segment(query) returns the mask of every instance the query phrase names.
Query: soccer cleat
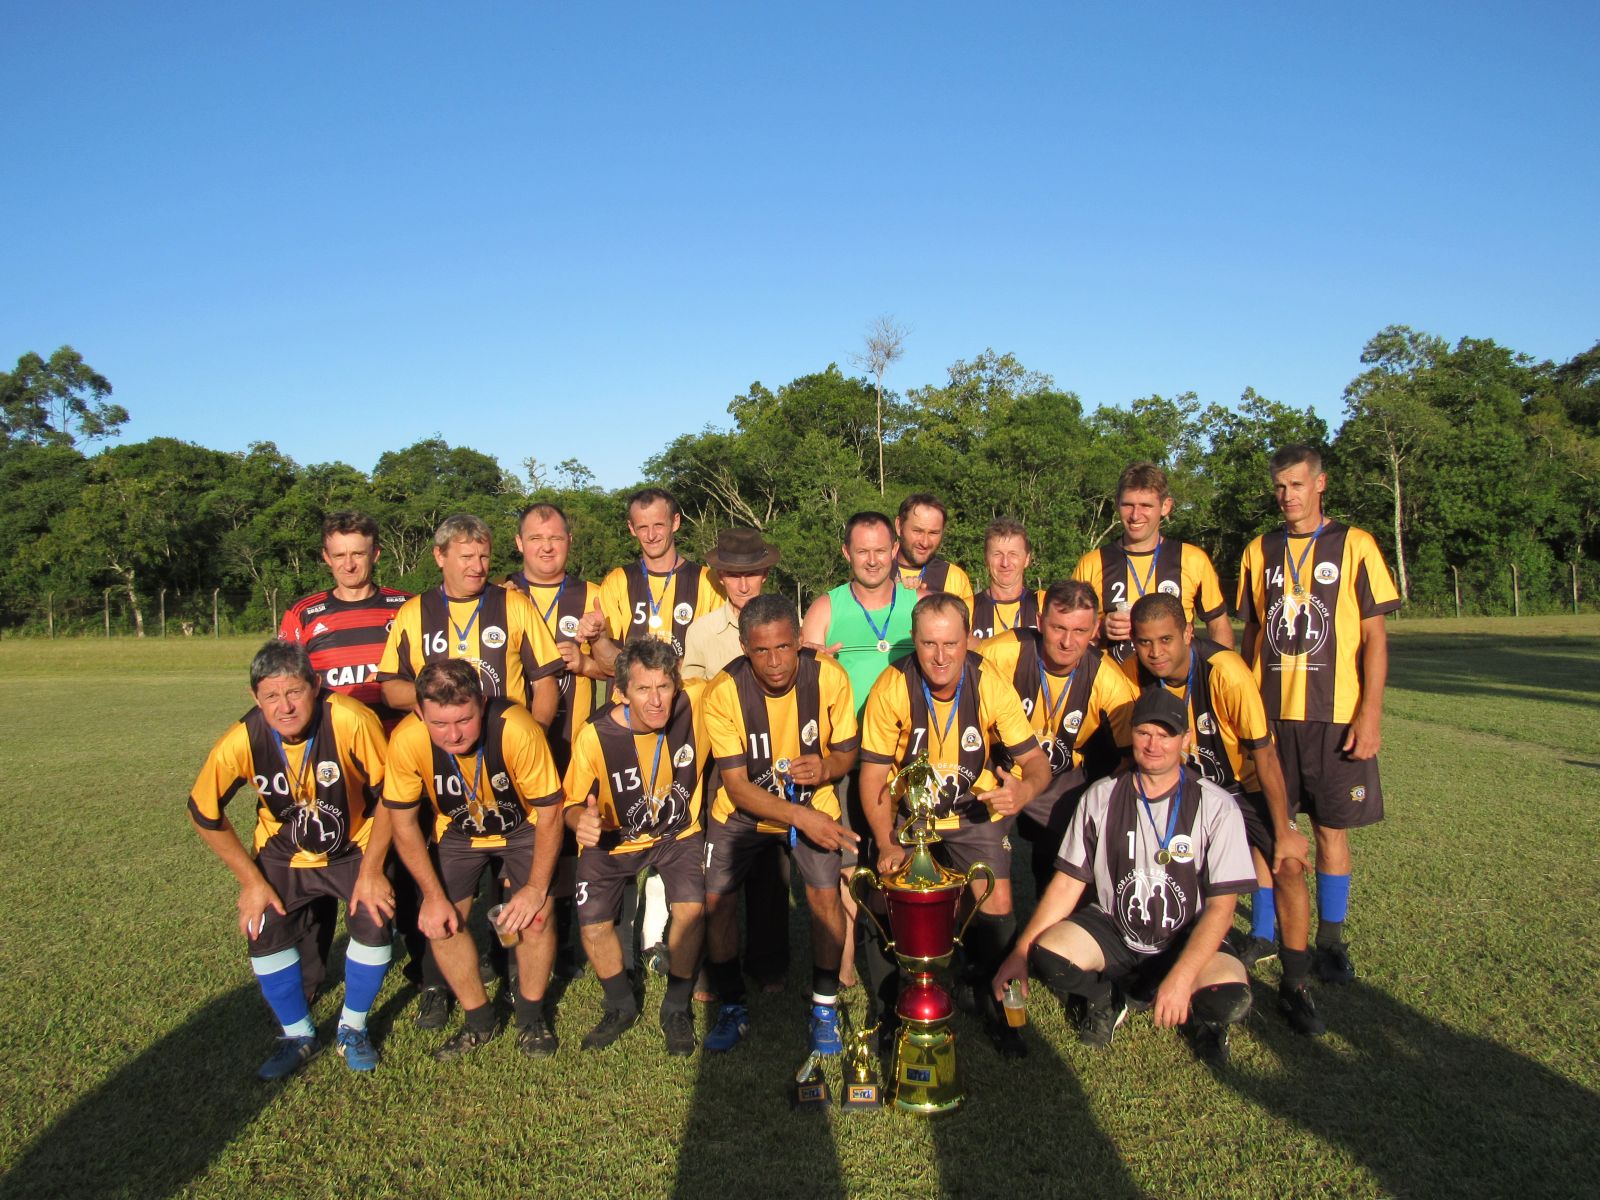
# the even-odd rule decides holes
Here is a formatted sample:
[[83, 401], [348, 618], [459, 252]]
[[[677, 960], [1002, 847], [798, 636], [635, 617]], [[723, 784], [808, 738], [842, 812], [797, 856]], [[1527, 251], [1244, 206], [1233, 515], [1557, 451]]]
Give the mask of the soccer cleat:
[[320, 1047], [315, 1035], [295, 1036], [278, 1037], [277, 1047], [272, 1055], [258, 1070], [258, 1078], [264, 1081], [272, 1081], [284, 1078], [294, 1073], [317, 1053]]
[[492, 1029], [481, 1031], [475, 1030], [467, 1026], [464, 1026], [434, 1051], [432, 1057], [438, 1062], [449, 1062], [464, 1056], [493, 1040], [498, 1030]]
[[1184, 1028], [1196, 1058], [1210, 1066], [1219, 1068], [1227, 1065], [1230, 1057], [1230, 1026], [1218, 1022], [1191, 1020]]
[[1322, 1036], [1326, 1031], [1326, 1023], [1317, 1013], [1308, 985], [1302, 984], [1292, 988], [1279, 986], [1278, 1006], [1293, 1031], [1304, 1036], [1313, 1037]]
[[672, 1056], [684, 1057], [692, 1055], [697, 1042], [692, 1019], [687, 1010], [673, 1010], [661, 1016], [661, 1027], [663, 1032], [667, 1055]]
[[834, 1004], [813, 1004], [810, 1011], [809, 1026], [810, 1052], [830, 1056], [841, 1054], [843, 1049], [839, 1028], [838, 1008]]
[[667, 946], [659, 942], [644, 951], [643, 958], [648, 970], [665, 977], [669, 974], [670, 956]]
[[992, 1014], [985, 1019], [986, 1030], [992, 1043], [997, 1051], [1005, 1059], [1020, 1059], [1028, 1056], [1028, 1047], [1020, 1029], [1013, 1027], [1007, 1022], [1002, 1014]]
[[452, 996], [447, 987], [425, 987], [421, 991], [414, 1023], [416, 1028], [424, 1030], [435, 1030], [444, 1028], [447, 1023], [452, 1004]]
[[338, 1052], [350, 1069], [359, 1072], [371, 1072], [378, 1066], [381, 1057], [365, 1029], [358, 1030], [342, 1023], [336, 1031], [336, 1043]]
[[705, 1040], [705, 1046], [708, 1052], [721, 1053], [735, 1049], [749, 1028], [748, 1010], [745, 1004], [724, 1004], [719, 1007], [715, 1021]]
[[556, 1034], [547, 1021], [543, 1012], [539, 1011], [532, 1014], [525, 1023], [519, 1026], [517, 1041], [518, 1047], [525, 1055], [535, 1058], [546, 1058], [555, 1055], [559, 1044]]
[[581, 1048], [586, 1051], [602, 1049], [609, 1046], [636, 1023], [639, 1018], [638, 1010], [628, 1011], [613, 1009], [606, 1009], [599, 1023], [582, 1039]]
[[1078, 1028], [1079, 1039], [1082, 1044], [1093, 1047], [1107, 1047], [1111, 1044], [1115, 1030], [1122, 1024], [1129, 1009], [1119, 993], [1114, 993], [1110, 1001], [1100, 1004], [1086, 1004], [1084, 1016]]
[[1348, 945], [1343, 942], [1337, 942], [1330, 945], [1316, 947], [1313, 962], [1313, 972], [1319, 980], [1328, 983], [1341, 984], [1353, 982], [1357, 976], [1348, 952]]
[[1258, 963], [1269, 961], [1278, 957], [1278, 947], [1275, 941], [1259, 937], [1242, 931], [1235, 930], [1230, 932], [1228, 940], [1230, 946], [1248, 972], [1253, 971]]

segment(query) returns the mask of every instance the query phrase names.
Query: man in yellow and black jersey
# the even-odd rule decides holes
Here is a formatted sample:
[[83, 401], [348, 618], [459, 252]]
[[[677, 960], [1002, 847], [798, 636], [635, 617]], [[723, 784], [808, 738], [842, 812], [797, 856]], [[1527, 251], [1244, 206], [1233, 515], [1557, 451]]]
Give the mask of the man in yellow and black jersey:
[[[967, 648], [969, 630], [965, 601], [946, 592], [920, 599], [911, 616], [914, 653], [885, 671], [873, 686], [863, 711], [860, 786], [880, 873], [889, 873], [903, 865], [908, 853], [893, 837], [900, 815], [888, 789], [890, 770], [905, 767], [924, 754], [943, 783], [937, 805], [938, 850], [955, 870], [966, 871], [974, 862], [986, 862], [995, 873], [994, 893], [974, 919], [965, 940], [969, 977], [987, 981], [1004, 955], [1014, 932], [1008, 832], [1015, 818], [1050, 782], [1050, 767], [1011, 683]], [[991, 1036], [1002, 1053], [1018, 1057], [1026, 1052], [1020, 1037], [995, 1010], [987, 1013]], [[894, 971], [883, 972], [887, 961], [874, 939], [866, 955], [869, 976], [881, 1002], [888, 1001]], [[1016, 764], [1016, 775], [990, 768], [996, 756]], [[881, 1009], [886, 1023], [894, 1005]]]
[[1201, 547], [1162, 537], [1161, 524], [1174, 508], [1165, 472], [1151, 462], [1138, 462], [1125, 469], [1118, 481], [1117, 501], [1123, 532], [1121, 539], [1082, 556], [1071, 577], [1089, 583], [1102, 600], [1104, 642], [1120, 662], [1132, 656], [1128, 612], [1142, 595], [1160, 593], [1175, 596], [1183, 603], [1187, 621], [1204, 621], [1209, 637], [1230, 650], [1235, 638], [1215, 568]]
[[931, 493], [912, 493], [899, 506], [895, 525], [897, 541], [895, 555], [896, 573], [900, 583], [921, 595], [943, 592], [959, 596], [970, 612], [973, 599], [973, 588], [967, 573], [960, 567], [939, 556], [948, 516], [946, 506]]
[[556, 948], [552, 904], [563, 826], [560, 817], [561, 785], [543, 732], [524, 709], [503, 697], [484, 701], [474, 667], [457, 658], [429, 664], [417, 676], [418, 711], [405, 719], [392, 736], [383, 803], [392, 813], [394, 846], [423, 893], [420, 924], [465, 1015], [464, 1026], [434, 1053], [436, 1060], [452, 1060], [491, 1040], [496, 1031], [496, 1017], [479, 974], [477, 947], [466, 921], [485, 872], [497, 878], [507, 895], [491, 911], [491, 931], [503, 941], [515, 939], [518, 968], [515, 1004], [520, 1049], [534, 1058], [554, 1054], [558, 1042], [542, 1007]]
[[463, 514], [446, 518], [435, 531], [433, 554], [442, 574], [442, 585], [413, 597], [398, 610], [377, 669], [386, 705], [405, 712], [416, 708], [414, 680], [426, 664], [449, 659], [466, 659], [478, 669], [486, 697], [502, 696], [528, 708], [539, 725], [548, 727], [556, 711], [558, 695], [557, 676], [565, 669], [562, 656], [530, 601], [520, 592], [490, 586], [491, 534], [487, 525], [475, 516]]
[[1159, 593], [1139, 599], [1131, 614], [1135, 655], [1126, 666], [1140, 691], [1157, 686], [1181, 699], [1189, 716], [1188, 761], [1206, 778], [1233, 795], [1240, 809], [1258, 882], [1249, 935], [1232, 934], [1235, 951], [1248, 968], [1279, 953], [1274, 938], [1278, 917], [1282, 923], [1282, 978], [1279, 1007], [1297, 1033], [1317, 1037], [1326, 1031], [1307, 986], [1311, 957], [1307, 947], [1309, 912], [1303, 875], [1310, 848], [1290, 815], [1280, 764], [1255, 680], [1241, 656], [1206, 639], [1196, 638], [1177, 598]]
[[[366, 1029], [367, 1015], [383, 981], [391, 955], [388, 919], [393, 913], [393, 891], [382, 869], [389, 841], [387, 821], [374, 813], [387, 762], [381, 725], [372, 710], [349, 697], [319, 689], [317, 675], [303, 646], [273, 639], [256, 654], [251, 664], [250, 687], [256, 705], [213, 746], [189, 796], [188, 811], [200, 837], [239, 881], [238, 915], [258, 984], [284, 1031], [275, 1052], [257, 1072], [262, 1079], [279, 1079], [297, 1070], [319, 1047], [303, 985], [299, 949], [315, 899], [329, 895], [345, 902], [350, 944], [346, 956], [345, 1001], [335, 1041], [350, 1068], [370, 1072], [379, 1061]], [[259, 800], [252, 852], [246, 850], [223, 810], [236, 793], [249, 785]]]
[[709, 973], [719, 1000], [718, 1016], [705, 1044], [709, 1052], [733, 1050], [748, 1029], [748, 1007], [738, 956], [737, 892], [741, 882], [768, 845], [787, 845], [805, 884], [812, 925], [813, 970], [810, 1027], [811, 1050], [828, 1056], [842, 1052], [836, 1009], [845, 921], [838, 886], [841, 847], [859, 839], [840, 823], [840, 806], [833, 785], [854, 767], [859, 743], [853, 698], [847, 674], [832, 659], [800, 646], [799, 616], [792, 603], [779, 595], [754, 596], [739, 613], [742, 651], [711, 684], [704, 699], [705, 721], [720, 778], [707, 831], [706, 879]]
[[713, 572], [679, 554], [675, 541], [681, 518], [676, 498], [665, 489], [648, 487], [632, 494], [627, 505], [629, 533], [640, 543], [639, 561], [613, 569], [600, 584], [599, 611], [591, 609], [580, 629], [579, 637], [594, 644], [594, 675], [609, 676], [621, 645], [643, 635], [657, 638], [670, 644], [680, 659], [684, 656], [687, 629], [694, 620], [719, 608], [726, 601]]
[[1307, 445], [1292, 445], [1279, 450], [1269, 461], [1274, 492], [1286, 527], [1257, 537], [1246, 549], [1241, 562], [1238, 609], [1244, 620], [1243, 655], [1254, 671], [1282, 763], [1290, 809], [1310, 814], [1316, 843], [1318, 925], [1314, 971], [1325, 982], [1348, 982], [1356, 977], [1343, 936], [1351, 876], [1348, 830], [1382, 820], [1383, 800], [1377, 764], [1383, 694], [1387, 675], [1386, 615], [1398, 609], [1401, 601], [1382, 556], [1368, 532], [1326, 518], [1321, 507], [1326, 478], [1319, 453]]
[[1126, 759], [1129, 743], [1129, 717], [1137, 694], [1125, 675], [1092, 644], [1098, 625], [1098, 598], [1090, 586], [1074, 579], [1054, 583], [1044, 594], [1039, 627], [1009, 630], [982, 642], [979, 652], [998, 674], [1012, 683], [1049, 762], [1053, 779], [1018, 816], [1017, 831], [1030, 842], [1035, 895], [1042, 894], [1052, 875], [1060, 841], [1084, 788], [1110, 770], [1089, 771], [1085, 750], [1104, 728], [1121, 759]]
[[661, 1010], [661, 1025], [669, 1055], [692, 1055], [696, 1042], [689, 1006], [703, 938], [704, 884], [702, 785], [710, 750], [698, 704], [702, 681], [681, 682], [678, 655], [666, 641], [644, 636], [629, 642], [615, 659], [617, 703], [604, 710], [578, 732], [565, 781], [567, 823], [580, 845], [575, 884], [576, 907], [585, 949], [603, 988], [605, 1009], [601, 1022], [583, 1039], [584, 1050], [608, 1047], [638, 1020], [639, 1013], [616, 928], [624, 885], [643, 868], [652, 867], [661, 875], [670, 909], [668, 982]]
[[1031, 563], [1031, 544], [1023, 523], [1008, 517], [993, 520], [985, 531], [984, 553], [988, 584], [983, 590], [976, 593], [972, 605], [972, 649], [979, 649], [983, 639], [993, 637], [1012, 629], [1037, 628], [1039, 624], [1041, 595], [1026, 587], [1025, 574]]

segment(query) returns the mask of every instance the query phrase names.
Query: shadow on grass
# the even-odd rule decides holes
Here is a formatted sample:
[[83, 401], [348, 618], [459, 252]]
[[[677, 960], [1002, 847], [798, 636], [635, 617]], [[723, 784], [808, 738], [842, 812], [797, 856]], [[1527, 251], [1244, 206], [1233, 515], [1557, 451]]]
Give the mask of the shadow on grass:
[[1560, 692], [1596, 692], [1592, 668], [1600, 659], [1600, 639], [1499, 638], [1484, 634], [1407, 636], [1391, 645], [1389, 686], [1418, 692], [1444, 694], [1456, 697], [1476, 695], [1550, 701], [1550, 689]]
[[[1285, 1064], [1262, 1076], [1227, 1070], [1217, 1078], [1263, 1109], [1298, 1124], [1322, 1142], [1338, 1146], [1370, 1171], [1384, 1193], [1397, 1196], [1591, 1196], [1600, 1172], [1600, 1096], [1500, 1044], [1451, 1029], [1375, 988], [1359, 983], [1325, 990], [1334, 1034], [1349, 1030], [1348, 1049], [1332, 1039], [1307, 1043], [1274, 1016], [1252, 1022], [1250, 1034], [1266, 1043]], [[1255, 984], [1257, 1012], [1272, 1013], [1276, 989]]]
[[28, 1147], [0, 1183], [0, 1198], [24, 1197], [165, 1196], [176, 1192], [202, 1173], [229, 1142], [256, 1118], [280, 1087], [258, 1083], [254, 1073], [271, 1049], [260, 991], [252, 982], [206, 1003], [182, 1026], [155, 1043], [79, 1101]]

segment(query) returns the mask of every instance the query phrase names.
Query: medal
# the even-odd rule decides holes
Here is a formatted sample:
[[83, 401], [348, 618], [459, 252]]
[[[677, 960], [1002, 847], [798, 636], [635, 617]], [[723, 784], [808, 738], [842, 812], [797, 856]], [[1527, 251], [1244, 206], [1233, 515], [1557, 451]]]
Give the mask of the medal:
[[775, 762], [774, 767], [775, 772], [780, 775], [786, 775], [790, 773], [791, 763], [788, 758], [780, 758]]
[[477, 603], [470, 618], [464, 627], [456, 624], [450, 610], [450, 601], [442, 585], [439, 592], [444, 600], [447, 618], [457, 637], [458, 653], [465, 657], [468, 647], [468, 638], [477, 620], [483, 606], [485, 593], [480, 593]]
[[652, 629], [660, 629], [664, 623], [658, 612], [652, 612], [648, 619], [648, 626]]
[[1180, 765], [1177, 783], [1169, 802], [1169, 813], [1165, 837], [1156, 826], [1150, 800], [1146, 794], [1138, 772], [1134, 772], [1134, 783], [1138, 797], [1157, 843], [1158, 848], [1153, 857], [1157, 864], [1164, 867], [1172, 861], [1172, 855], [1168, 847], [1175, 836], [1185, 777], [1183, 769]]
[[855, 592], [852, 584], [850, 588], [851, 597], [857, 604], [869, 626], [878, 639], [876, 647], [879, 653], [886, 654], [890, 651], [890, 642], [886, 636], [889, 632], [895, 604], [897, 600], [898, 587], [891, 590], [891, 601], [881, 630]]
[[1318, 527], [1310, 536], [1308, 543], [1297, 561], [1288, 545], [1286, 536], [1286, 558], [1290, 574], [1293, 595], [1297, 602], [1303, 602], [1307, 595], [1307, 588], [1301, 581], [1301, 572], [1314, 551], [1315, 543], [1327, 523], [1325, 519], [1320, 521]]
[[1157, 851], [1154, 857], [1157, 864], [1164, 866], [1170, 863], [1171, 859], [1171, 855], [1169, 850], [1164, 848]]
[[673, 586], [673, 580], [678, 569], [676, 565], [668, 573], [659, 599], [655, 596], [650, 579], [650, 575], [642, 557], [639, 564], [644, 579], [649, 607], [648, 627], [652, 630], [660, 630], [664, 622], [658, 610]]
[[876, 647], [879, 653], [887, 654], [891, 648], [890, 643], [886, 640], [880, 639], [877, 643]]

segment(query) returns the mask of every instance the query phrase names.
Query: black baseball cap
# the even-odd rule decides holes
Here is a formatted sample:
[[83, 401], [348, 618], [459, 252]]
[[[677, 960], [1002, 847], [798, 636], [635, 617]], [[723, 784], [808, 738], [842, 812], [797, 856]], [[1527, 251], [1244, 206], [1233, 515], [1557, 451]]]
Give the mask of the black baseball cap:
[[1131, 719], [1131, 726], [1151, 723], [1162, 725], [1173, 733], [1183, 733], [1188, 731], [1188, 713], [1186, 704], [1166, 688], [1158, 684], [1147, 688], [1140, 695], [1134, 707]]

